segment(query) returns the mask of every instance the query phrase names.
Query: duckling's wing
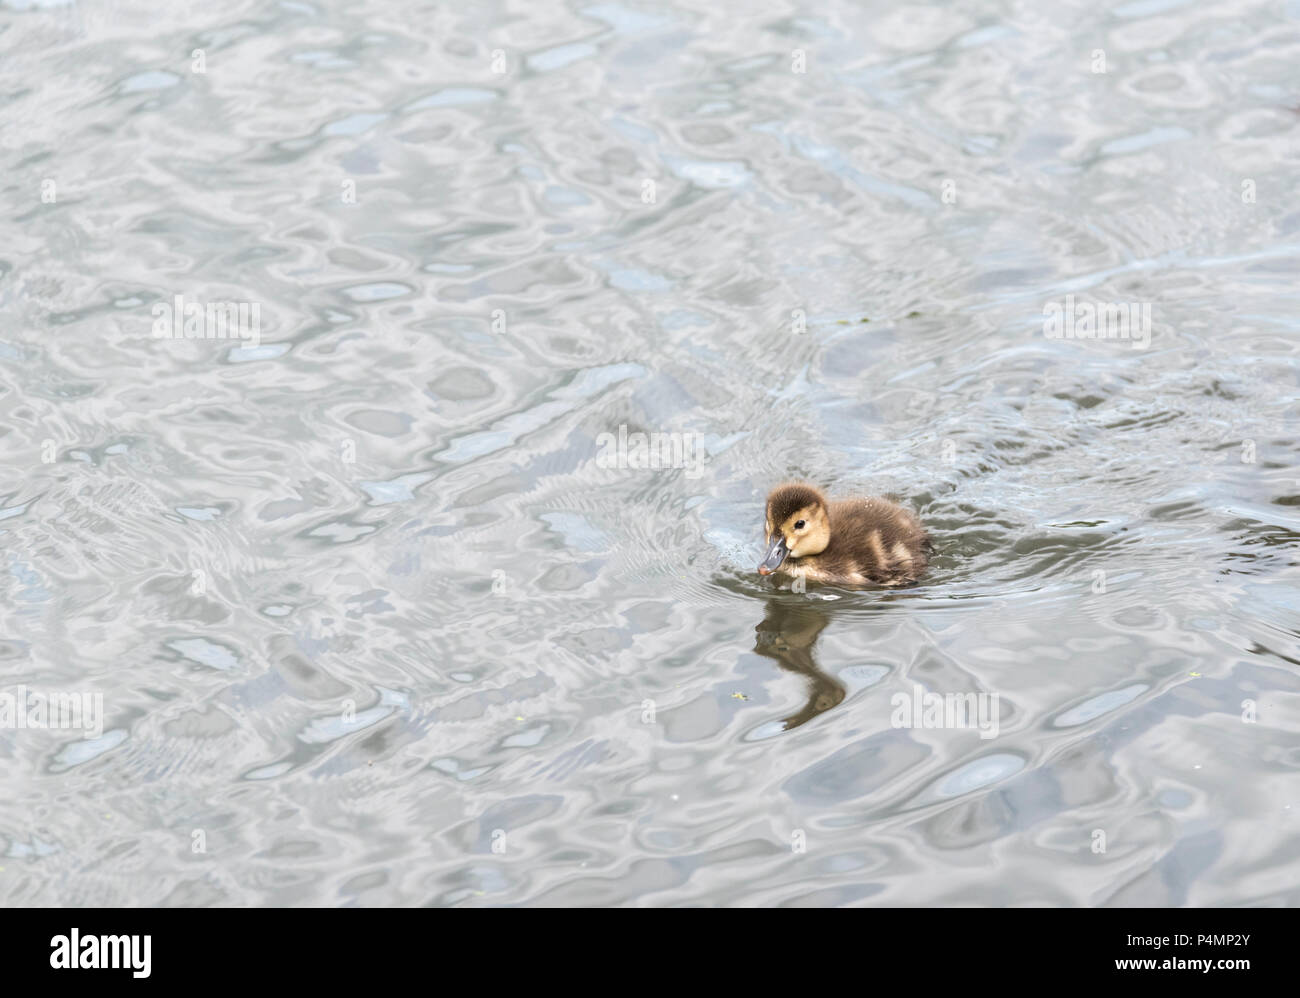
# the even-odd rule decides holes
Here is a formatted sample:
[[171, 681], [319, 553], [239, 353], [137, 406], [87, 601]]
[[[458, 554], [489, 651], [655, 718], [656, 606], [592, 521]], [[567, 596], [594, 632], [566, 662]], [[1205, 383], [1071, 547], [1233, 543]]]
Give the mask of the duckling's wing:
[[832, 542], [826, 553], [837, 561], [851, 560], [861, 566], [859, 570], [878, 581], [889, 581], [893, 576], [915, 578], [924, 571], [928, 563], [926, 548], [928, 537], [917, 516], [908, 509], [880, 498], [867, 498], [832, 503]]

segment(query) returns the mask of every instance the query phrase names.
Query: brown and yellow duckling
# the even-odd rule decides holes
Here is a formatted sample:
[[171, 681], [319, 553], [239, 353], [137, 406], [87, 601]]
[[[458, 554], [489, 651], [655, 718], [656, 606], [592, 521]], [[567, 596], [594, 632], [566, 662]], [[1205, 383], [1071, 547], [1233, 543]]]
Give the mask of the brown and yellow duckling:
[[882, 498], [862, 498], [828, 502], [820, 490], [803, 482], [780, 485], [769, 494], [766, 506], [766, 556], [757, 569], [761, 575], [777, 574], [816, 583], [839, 586], [875, 585], [896, 586], [916, 581], [926, 570], [931, 543], [916, 514]]

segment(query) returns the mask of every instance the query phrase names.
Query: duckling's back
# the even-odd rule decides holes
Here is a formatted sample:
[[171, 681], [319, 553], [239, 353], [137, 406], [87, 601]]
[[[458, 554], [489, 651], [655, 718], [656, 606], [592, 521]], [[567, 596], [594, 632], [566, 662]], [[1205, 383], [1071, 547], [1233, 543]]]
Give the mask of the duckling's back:
[[914, 513], [896, 504], [880, 498], [862, 498], [832, 502], [829, 507], [831, 526], [831, 543], [817, 559], [824, 570], [847, 578], [857, 574], [869, 582], [882, 585], [898, 585], [916, 581], [926, 570], [931, 545], [927, 534]]

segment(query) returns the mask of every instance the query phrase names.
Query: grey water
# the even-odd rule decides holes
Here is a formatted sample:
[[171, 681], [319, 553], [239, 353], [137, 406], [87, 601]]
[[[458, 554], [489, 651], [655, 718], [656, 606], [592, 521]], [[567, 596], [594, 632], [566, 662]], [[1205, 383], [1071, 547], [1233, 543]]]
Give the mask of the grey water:
[[[1300, 904], [1300, 75], [1300, 2], [719, 2], [76, 2], [5, 0], [0, 18], [0, 905], [11, 906], [1279, 906]], [[795, 477], [842, 495], [888, 494], [920, 513], [938, 550], [920, 584], [892, 590], [782, 589], [756, 575], [766, 490]], [[984, 724], [928, 705], [978, 702]]]

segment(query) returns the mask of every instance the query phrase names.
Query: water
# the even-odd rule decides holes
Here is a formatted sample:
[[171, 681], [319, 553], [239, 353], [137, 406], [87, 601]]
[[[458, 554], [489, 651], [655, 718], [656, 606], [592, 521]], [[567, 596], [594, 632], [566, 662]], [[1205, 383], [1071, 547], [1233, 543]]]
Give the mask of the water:
[[[0, 729], [0, 903], [8, 905], [1290, 905], [1300, 903], [1300, 650], [1297, 646], [1300, 90], [1300, 3], [875, 4], [559, 3], [10, 3], [0, 13], [5, 238], [0, 253], [2, 446], [0, 689], [103, 698], [102, 731]], [[904, 592], [778, 591], [757, 576], [764, 492], [784, 477], [899, 497], [921, 513], [940, 549], [929, 577]], [[258, 340], [154, 338], [154, 308], [174, 298], [259, 306]], [[997, 695], [996, 729], [899, 725], [893, 705], [924, 693]], [[1136, 304], [1129, 339], [1048, 338], [1044, 311], [1071, 302]], [[609, 467], [601, 441], [620, 433], [681, 433], [678, 468]]]

